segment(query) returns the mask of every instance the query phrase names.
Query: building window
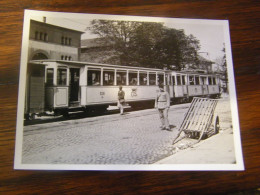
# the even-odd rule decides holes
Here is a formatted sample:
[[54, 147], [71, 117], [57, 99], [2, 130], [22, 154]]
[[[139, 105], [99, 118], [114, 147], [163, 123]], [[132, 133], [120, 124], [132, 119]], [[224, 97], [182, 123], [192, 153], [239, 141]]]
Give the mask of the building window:
[[35, 38], [34, 36], [35, 40], [39, 40], [46, 41], [47, 43], [48, 39], [48, 34], [46, 33], [36, 31], [35, 34]]
[[72, 39], [71, 38], [62, 36], [61, 39], [61, 44], [64, 45], [71, 45], [72, 41]]

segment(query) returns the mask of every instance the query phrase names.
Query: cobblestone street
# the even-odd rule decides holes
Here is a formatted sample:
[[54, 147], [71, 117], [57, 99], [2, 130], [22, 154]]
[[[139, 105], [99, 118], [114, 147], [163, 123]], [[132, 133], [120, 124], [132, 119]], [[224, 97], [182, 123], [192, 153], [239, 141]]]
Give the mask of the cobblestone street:
[[[152, 109], [130, 112], [122, 116], [118, 114], [58, 122], [34, 125], [24, 126], [23, 152], [22, 163], [29, 164], [151, 164], [156, 162], [171, 155], [173, 150], [172, 140], [173, 140], [188, 108], [189, 104], [173, 105], [169, 112], [169, 120], [172, 127], [172, 131], [163, 131], [159, 129], [160, 123], [158, 114], [156, 110]], [[223, 115], [225, 120], [230, 119], [230, 111], [225, 111], [226, 115]], [[224, 106], [226, 110], [230, 107]]]

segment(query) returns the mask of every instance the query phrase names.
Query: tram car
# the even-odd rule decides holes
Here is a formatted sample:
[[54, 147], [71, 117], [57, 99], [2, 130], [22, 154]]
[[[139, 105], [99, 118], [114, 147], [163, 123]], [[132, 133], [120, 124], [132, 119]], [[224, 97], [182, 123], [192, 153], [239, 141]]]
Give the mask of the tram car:
[[171, 80], [170, 78], [171, 83], [169, 84], [170, 88], [169, 92], [172, 100], [174, 102], [189, 102], [191, 101], [193, 97], [202, 97], [219, 98], [220, 96], [220, 84], [219, 75], [214, 74], [199, 73], [187, 71], [183, 71], [175, 72], [177, 71], [172, 71], [170, 72]]
[[105, 64], [72, 61], [56, 60], [33, 60], [28, 65], [26, 98], [25, 109], [25, 117], [32, 120], [36, 114], [40, 115], [48, 110], [58, 115], [68, 116], [68, 111], [79, 110], [89, 111], [94, 109], [104, 111], [111, 105], [116, 105], [119, 86], [122, 86], [125, 93], [126, 102], [131, 106], [145, 102], [153, 104], [158, 88], [158, 83], [163, 83], [166, 89], [169, 93], [172, 101], [178, 101], [180, 102], [187, 101], [196, 96], [213, 96], [215, 97], [219, 95], [219, 79], [214, 75], [171, 71], [159, 69]]

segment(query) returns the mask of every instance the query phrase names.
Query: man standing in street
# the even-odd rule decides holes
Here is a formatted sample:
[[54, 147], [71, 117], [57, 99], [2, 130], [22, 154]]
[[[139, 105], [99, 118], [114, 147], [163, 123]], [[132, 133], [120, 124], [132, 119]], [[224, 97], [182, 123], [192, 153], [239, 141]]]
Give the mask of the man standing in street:
[[118, 97], [118, 106], [120, 110], [120, 114], [123, 115], [124, 111], [124, 107], [123, 107], [125, 104], [125, 92], [122, 90], [122, 86], [119, 86]]
[[170, 129], [168, 117], [168, 113], [170, 106], [170, 97], [168, 92], [164, 90], [164, 86], [163, 84], [159, 84], [159, 91], [155, 100], [155, 108], [158, 109], [159, 115], [161, 122], [161, 128], [162, 130], [166, 130], [171, 131]]

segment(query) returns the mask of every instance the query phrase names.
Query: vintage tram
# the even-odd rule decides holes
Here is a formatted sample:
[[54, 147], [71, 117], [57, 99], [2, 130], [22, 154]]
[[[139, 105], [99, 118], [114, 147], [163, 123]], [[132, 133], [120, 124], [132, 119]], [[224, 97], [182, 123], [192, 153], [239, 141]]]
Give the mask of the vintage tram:
[[159, 83], [163, 83], [166, 89], [169, 93], [172, 101], [177, 102], [182, 102], [191, 100], [195, 96], [207, 96], [216, 97], [220, 95], [219, 84], [219, 77], [216, 75], [201, 73], [172, 71], [159, 69], [105, 64], [73, 61], [55, 60], [35, 60], [29, 62], [27, 74], [27, 84], [25, 110], [25, 115], [27, 119], [48, 111], [52, 111], [56, 114], [60, 114], [67, 116], [69, 111], [76, 110], [82, 110], [87, 111], [93, 109], [102, 110], [106, 110], [108, 106], [117, 104], [117, 98], [118, 86], [122, 86], [125, 93], [125, 97], [126, 101], [130, 106], [136, 103], [152, 102], [156, 96]]

